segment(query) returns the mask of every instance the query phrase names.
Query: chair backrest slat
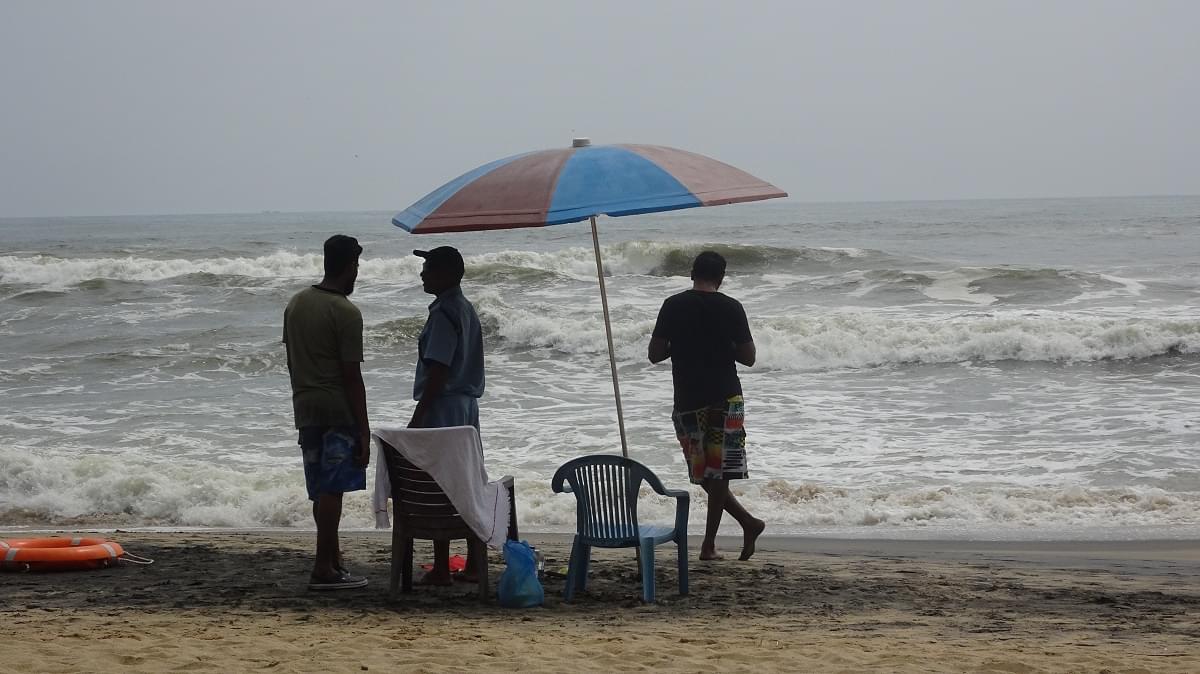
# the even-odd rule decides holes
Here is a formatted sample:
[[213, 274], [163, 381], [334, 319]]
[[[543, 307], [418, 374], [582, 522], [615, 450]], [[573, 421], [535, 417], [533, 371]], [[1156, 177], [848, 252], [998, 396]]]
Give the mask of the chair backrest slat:
[[599, 503], [597, 518], [600, 528], [600, 535], [606, 538], [610, 538], [614, 535], [611, 509], [610, 505], [611, 499], [606, 466], [601, 465], [594, 467], [595, 478]]
[[588, 535], [599, 538], [603, 536], [599, 528], [599, 522], [601, 518], [597, 517], [597, 512], [600, 502], [597, 492], [599, 486], [598, 481], [594, 479], [596, 467], [590, 465], [580, 466], [579, 477], [586, 505], [583, 515], [586, 519], [585, 529]]
[[461, 521], [461, 517], [456, 508], [442, 489], [428, 473], [421, 470], [405, 458], [392, 446], [384, 441], [383, 446], [393, 493], [393, 502], [396, 516], [411, 516], [427, 518], [441, 518]]
[[619, 532], [628, 532], [630, 527], [630, 514], [624, 497], [627, 485], [626, 471], [617, 466], [611, 466], [609, 472], [609, 482], [612, 491], [611, 506], [614, 512], [613, 521], [619, 528]]
[[605, 479], [608, 490], [608, 506], [610, 513], [609, 521], [612, 528], [609, 535], [615, 538], [621, 536], [621, 532], [627, 528], [626, 514], [620, 506], [621, 482], [619, 475], [621, 471], [615, 466], [606, 466]]
[[611, 538], [619, 537], [622, 523], [620, 510], [617, 506], [617, 494], [619, 486], [614, 478], [616, 468], [610, 465], [601, 467], [602, 479], [605, 486], [605, 497], [606, 521], [608, 525], [607, 535]]
[[598, 511], [602, 500], [599, 493], [601, 486], [595, 475], [596, 471], [596, 466], [585, 466], [581, 476], [584, 480], [586, 493], [588, 498], [587, 514], [591, 535], [598, 537], [603, 537], [603, 533], [600, 529], [601, 518]]

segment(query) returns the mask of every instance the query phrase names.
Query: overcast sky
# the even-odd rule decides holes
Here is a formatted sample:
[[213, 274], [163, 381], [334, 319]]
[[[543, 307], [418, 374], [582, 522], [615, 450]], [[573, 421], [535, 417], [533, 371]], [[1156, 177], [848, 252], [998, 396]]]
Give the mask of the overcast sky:
[[507, 1], [503, 2], [164, 2], [60, 2], [3, 0], [0, 4], [0, 216], [327, 210], [400, 210], [441, 183], [481, 163], [519, 152], [568, 144], [573, 135], [589, 135], [595, 143], [634, 142], [668, 145], [708, 154], [756, 174], [805, 201], [836, 201], [1200, 193], [1200, 1], [878, 2]]

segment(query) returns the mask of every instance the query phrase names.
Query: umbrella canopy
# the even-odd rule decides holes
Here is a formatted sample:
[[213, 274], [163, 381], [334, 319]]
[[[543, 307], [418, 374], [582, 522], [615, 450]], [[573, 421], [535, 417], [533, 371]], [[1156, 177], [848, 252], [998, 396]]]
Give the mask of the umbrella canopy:
[[596, 221], [598, 215], [620, 216], [785, 197], [786, 192], [743, 171], [703, 155], [662, 146], [646, 145], [616, 145], [592, 146], [586, 138], [575, 139], [571, 148], [536, 151], [496, 160], [468, 172], [438, 188], [393, 218], [392, 223], [414, 234], [460, 232], [547, 226], [590, 219], [622, 451], [623, 456], [629, 457]]
[[393, 218], [393, 224], [413, 233], [435, 233], [545, 226], [580, 221], [599, 215], [619, 216], [758, 200], [788, 196], [782, 190], [743, 171], [703, 155], [667, 147], [648, 145], [589, 146], [579, 140], [576, 147], [532, 152], [496, 160], [468, 172], [438, 188]]

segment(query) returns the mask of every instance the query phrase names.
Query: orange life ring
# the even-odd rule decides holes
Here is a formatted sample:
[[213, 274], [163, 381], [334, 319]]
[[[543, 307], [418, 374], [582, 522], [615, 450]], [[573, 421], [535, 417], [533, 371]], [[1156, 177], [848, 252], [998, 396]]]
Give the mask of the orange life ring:
[[0, 566], [5, 570], [24, 570], [41, 571], [103, 568], [115, 564], [125, 551], [118, 543], [99, 538], [79, 538], [54, 537], [52, 538], [0, 540]]

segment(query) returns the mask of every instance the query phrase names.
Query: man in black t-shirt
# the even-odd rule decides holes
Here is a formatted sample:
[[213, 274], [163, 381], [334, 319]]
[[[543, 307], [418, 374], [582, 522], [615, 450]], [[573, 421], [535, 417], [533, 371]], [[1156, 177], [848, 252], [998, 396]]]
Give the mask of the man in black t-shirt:
[[744, 402], [735, 363], [751, 366], [755, 363], [756, 352], [745, 312], [740, 303], [718, 291], [725, 274], [726, 260], [716, 252], [704, 251], [695, 258], [692, 269], [693, 289], [669, 297], [661, 307], [648, 349], [649, 360], [654, 364], [671, 357], [674, 394], [673, 423], [688, 466], [690, 481], [703, 487], [709, 497], [705, 534], [700, 553], [701, 560], [721, 559], [714, 545], [723, 512], [727, 512], [742, 526], [744, 541], [739, 559], [746, 560], [754, 553], [756, 540], [765, 528], [765, 523], [749, 514], [730, 491], [728, 480], [746, 478], [748, 474], [745, 451]]

